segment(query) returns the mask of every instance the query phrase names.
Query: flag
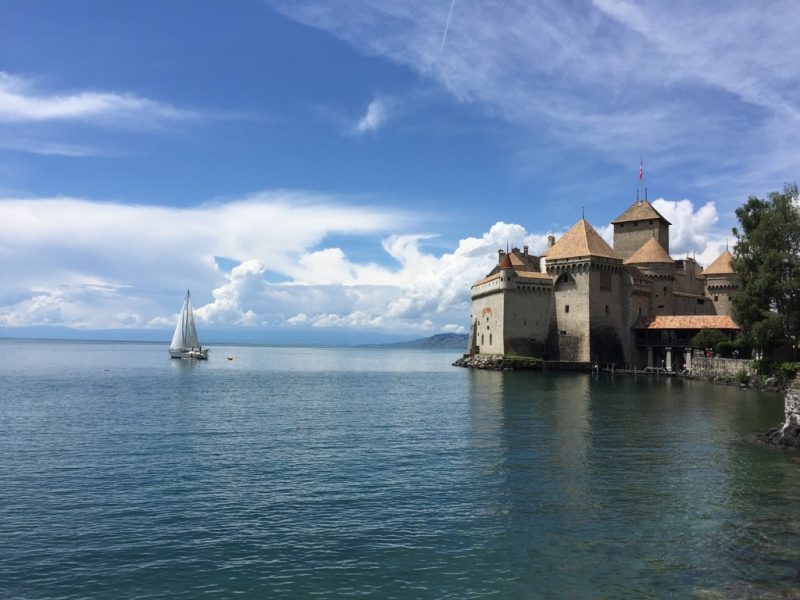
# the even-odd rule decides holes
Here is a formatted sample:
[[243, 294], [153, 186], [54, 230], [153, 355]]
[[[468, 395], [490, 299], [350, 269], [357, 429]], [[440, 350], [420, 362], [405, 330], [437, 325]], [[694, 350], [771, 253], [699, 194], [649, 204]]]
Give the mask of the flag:
[[639, 177], [639, 181], [642, 182], [643, 180], [643, 161], [640, 161]]

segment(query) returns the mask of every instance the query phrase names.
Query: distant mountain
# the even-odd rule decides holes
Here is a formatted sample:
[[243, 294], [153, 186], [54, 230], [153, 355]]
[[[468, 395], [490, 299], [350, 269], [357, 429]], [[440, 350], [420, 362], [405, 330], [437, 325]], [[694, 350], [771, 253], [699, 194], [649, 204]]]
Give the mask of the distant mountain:
[[447, 333], [443, 333], [428, 337], [407, 341], [384, 344], [376, 344], [370, 345], [371, 347], [392, 348], [438, 349], [456, 349], [465, 351], [468, 340], [468, 334]]

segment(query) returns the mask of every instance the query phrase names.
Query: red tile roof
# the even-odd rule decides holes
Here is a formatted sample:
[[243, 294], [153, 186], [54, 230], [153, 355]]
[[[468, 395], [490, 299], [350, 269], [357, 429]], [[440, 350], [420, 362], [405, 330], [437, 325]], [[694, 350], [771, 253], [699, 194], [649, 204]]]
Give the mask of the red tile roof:
[[691, 330], [707, 328], [711, 329], [734, 330], [739, 330], [740, 328], [730, 316], [722, 315], [664, 315], [652, 317], [642, 317], [638, 319], [634, 327], [638, 329], [663, 330], [664, 329], [687, 329]]

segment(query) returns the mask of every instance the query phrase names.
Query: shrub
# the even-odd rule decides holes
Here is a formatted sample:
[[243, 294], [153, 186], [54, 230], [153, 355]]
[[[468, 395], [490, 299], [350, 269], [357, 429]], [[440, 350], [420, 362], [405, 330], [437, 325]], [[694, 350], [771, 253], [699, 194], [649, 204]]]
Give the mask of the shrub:
[[779, 375], [784, 378], [788, 381], [794, 378], [798, 371], [800, 371], [800, 363], [796, 362], [785, 362], [778, 365], [777, 370]]
[[747, 385], [750, 380], [750, 376], [749, 372], [745, 369], [740, 369], [735, 373], [734, 378], [737, 383], [741, 385]]
[[762, 376], [768, 376], [772, 375], [776, 372], [777, 368], [777, 364], [772, 360], [768, 358], [761, 358], [763, 359], [754, 360], [753, 363], [755, 369], [758, 374]]
[[715, 347], [715, 354], [727, 358], [731, 358], [734, 352], [737, 348], [735, 342], [726, 340], [717, 343]]
[[707, 348], [714, 348], [719, 343], [727, 340], [727, 336], [718, 329], [703, 328], [692, 339], [692, 346], [697, 349], [704, 350]]

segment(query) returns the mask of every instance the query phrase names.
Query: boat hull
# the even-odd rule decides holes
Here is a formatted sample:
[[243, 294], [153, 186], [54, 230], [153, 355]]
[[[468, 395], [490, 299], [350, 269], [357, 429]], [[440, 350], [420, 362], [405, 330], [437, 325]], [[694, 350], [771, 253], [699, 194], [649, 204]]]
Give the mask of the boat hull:
[[174, 349], [170, 348], [169, 353], [171, 358], [184, 359], [207, 360], [208, 358], [209, 349]]

